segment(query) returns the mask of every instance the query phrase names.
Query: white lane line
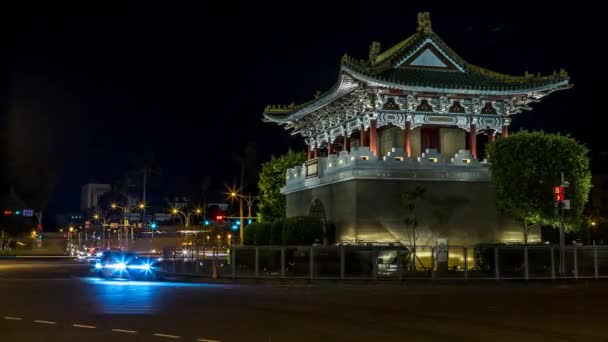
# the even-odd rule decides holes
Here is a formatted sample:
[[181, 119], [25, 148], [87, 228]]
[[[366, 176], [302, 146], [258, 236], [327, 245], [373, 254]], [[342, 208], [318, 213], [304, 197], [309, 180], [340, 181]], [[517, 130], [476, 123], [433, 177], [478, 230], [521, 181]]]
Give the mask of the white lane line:
[[180, 336], [164, 334], [156, 333], [154, 334], [153, 335], [153, 336], [169, 338], [174, 339], [179, 339], [180, 337]]
[[115, 332], [128, 333], [134, 334], [138, 332], [133, 330], [116, 329], [110, 329]]
[[78, 324], [74, 324], [71, 326], [78, 328], [94, 329], [96, 328], [95, 326], [85, 325]]
[[3, 318], [6, 320], [17, 320], [19, 321], [23, 319], [19, 317], [4, 316]]
[[220, 342], [222, 341], [216, 340], [206, 339], [200, 338], [195, 341], [204, 342]]
[[57, 323], [52, 321], [38, 320], [34, 320], [35, 323], [48, 324], [54, 325]]

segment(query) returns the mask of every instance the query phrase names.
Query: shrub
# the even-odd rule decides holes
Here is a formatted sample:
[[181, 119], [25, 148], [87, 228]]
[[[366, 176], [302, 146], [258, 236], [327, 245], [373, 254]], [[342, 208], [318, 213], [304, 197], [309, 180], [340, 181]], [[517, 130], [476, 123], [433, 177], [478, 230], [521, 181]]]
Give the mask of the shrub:
[[283, 220], [281, 220], [272, 223], [270, 229], [270, 244], [273, 245], [279, 245], [283, 244]]
[[310, 245], [316, 242], [320, 243], [323, 239], [323, 230], [321, 222], [319, 218], [306, 216], [302, 216], [298, 217], [293, 217], [282, 220], [283, 228], [283, 245]]

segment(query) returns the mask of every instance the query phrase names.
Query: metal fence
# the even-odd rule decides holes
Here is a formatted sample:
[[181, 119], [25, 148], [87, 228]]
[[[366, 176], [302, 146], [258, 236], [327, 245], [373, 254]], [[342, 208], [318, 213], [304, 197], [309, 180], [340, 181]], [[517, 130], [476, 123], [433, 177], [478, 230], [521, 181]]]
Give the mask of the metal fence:
[[347, 279], [381, 279], [392, 280], [425, 279], [439, 280], [450, 279], [472, 280], [477, 279], [557, 279], [608, 278], [608, 246], [567, 246], [565, 252], [565, 272], [559, 275], [559, 247], [547, 245], [530, 245], [526, 246], [490, 246], [478, 247], [450, 246], [441, 250], [436, 246], [422, 246], [415, 248], [372, 246], [279, 246], [215, 248], [199, 249], [165, 249], [162, 267], [165, 272], [223, 278]]

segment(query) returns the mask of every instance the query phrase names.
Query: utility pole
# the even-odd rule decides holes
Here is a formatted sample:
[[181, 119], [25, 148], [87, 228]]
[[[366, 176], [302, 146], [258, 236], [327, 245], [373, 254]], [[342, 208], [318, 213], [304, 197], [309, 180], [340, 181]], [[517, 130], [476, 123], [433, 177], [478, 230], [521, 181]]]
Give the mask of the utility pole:
[[[564, 216], [563, 201], [558, 201], [557, 204], [559, 212], [559, 227], [560, 259], [559, 272], [561, 276], [565, 276], [565, 233], [564, 220]], [[564, 173], [562, 170], [560, 173], [561, 179], [560, 185], [564, 190], [565, 182], [564, 177]]]
[[[147, 175], [147, 167], [144, 168], [143, 183], [143, 203], [147, 203], [146, 200], [146, 195]], [[142, 222], [143, 226], [142, 228], [144, 232], [146, 228], [146, 209], [145, 206], [142, 210]]]

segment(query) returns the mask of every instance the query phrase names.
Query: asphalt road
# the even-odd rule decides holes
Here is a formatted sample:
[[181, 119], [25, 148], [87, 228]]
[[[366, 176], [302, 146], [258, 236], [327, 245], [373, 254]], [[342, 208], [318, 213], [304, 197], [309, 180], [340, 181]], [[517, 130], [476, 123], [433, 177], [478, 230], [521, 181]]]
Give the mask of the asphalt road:
[[474, 283], [467, 285], [412, 285], [408, 286], [366, 285], [233, 285], [169, 282], [104, 281], [90, 276], [89, 266], [68, 261], [0, 261], [0, 341], [159, 341], [457, 341], [608, 341], [608, 282], [586, 282], [559, 284]]

